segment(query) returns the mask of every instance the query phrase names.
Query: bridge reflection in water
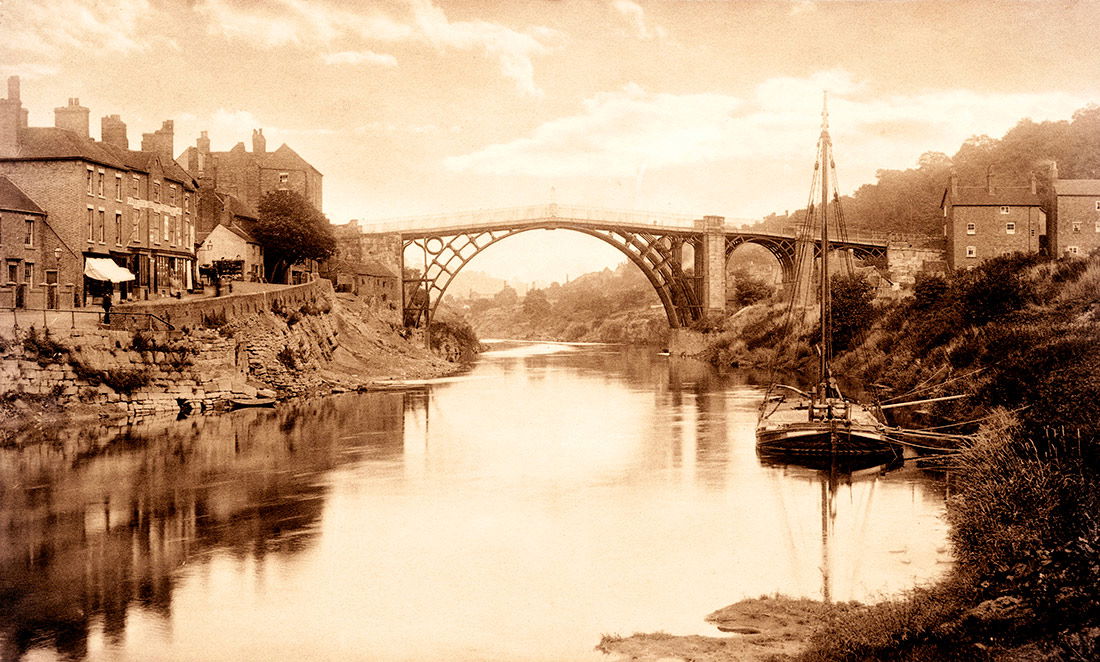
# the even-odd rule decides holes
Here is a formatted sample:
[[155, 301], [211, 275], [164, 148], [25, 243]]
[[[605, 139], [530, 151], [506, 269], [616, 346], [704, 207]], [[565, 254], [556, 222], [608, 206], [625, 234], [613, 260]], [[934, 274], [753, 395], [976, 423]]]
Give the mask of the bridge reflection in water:
[[[747, 373], [721, 377], [702, 364], [655, 357], [650, 349], [495, 345], [465, 378], [404, 393], [353, 394], [213, 417], [147, 423], [131, 428], [76, 427], [55, 432], [45, 443], [0, 451], [0, 658], [146, 660], [331, 659], [600, 660], [592, 648], [601, 633], [643, 631], [704, 632], [703, 615], [740, 598], [774, 592], [819, 596], [820, 484], [805, 472], [762, 465], [754, 453], [753, 424], [760, 393]], [[833, 597], [867, 600], [938, 576], [945, 536], [940, 485], [914, 471], [869, 477], [838, 489], [833, 558]]]

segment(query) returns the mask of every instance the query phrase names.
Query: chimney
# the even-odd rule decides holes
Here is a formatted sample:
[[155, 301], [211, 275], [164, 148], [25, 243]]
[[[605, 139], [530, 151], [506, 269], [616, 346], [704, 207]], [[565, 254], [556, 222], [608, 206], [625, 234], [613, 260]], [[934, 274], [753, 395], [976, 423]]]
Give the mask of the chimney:
[[89, 109], [80, 105], [79, 98], [68, 98], [68, 106], [55, 108], [55, 127], [72, 131], [85, 138], [90, 138], [89, 127], [89, 117], [90, 113]]
[[957, 199], [958, 195], [958, 177], [956, 169], [952, 169], [950, 175], [949, 183], [952, 200]]
[[200, 136], [196, 141], [196, 146], [198, 151], [203, 154], [209, 154], [211, 143], [206, 130], [200, 131]]
[[987, 193], [992, 195], [994, 191], [993, 182], [993, 167], [991, 163], [987, 168]]
[[1036, 175], [1033, 170], [1030, 174], [1030, 178], [1029, 182], [1030, 186], [1030, 193], [1033, 195], [1037, 194], [1037, 179]]
[[266, 152], [266, 140], [262, 133], [262, 129], [254, 129], [252, 135], [253, 153], [258, 154], [262, 154]]
[[8, 97], [0, 100], [0, 156], [14, 156], [18, 150], [18, 129], [25, 127], [26, 110], [22, 108], [19, 96], [19, 76], [11, 76], [8, 80]]
[[1058, 180], [1059, 176], [1058, 169], [1056, 161], [1051, 160], [1049, 168], [1049, 172], [1052, 185]]
[[142, 137], [141, 150], [157, 154], [164, 162], [169, 163], [174, 160], [174, 124], [173, 120], [165, 120], [162, 124], [161, 128], [152, 133], [144, 133]]
[[122, 122], [118, 114], [101, 117], [101, 141], [124, 149], [128, 149], [128, 140], [126, 123]]

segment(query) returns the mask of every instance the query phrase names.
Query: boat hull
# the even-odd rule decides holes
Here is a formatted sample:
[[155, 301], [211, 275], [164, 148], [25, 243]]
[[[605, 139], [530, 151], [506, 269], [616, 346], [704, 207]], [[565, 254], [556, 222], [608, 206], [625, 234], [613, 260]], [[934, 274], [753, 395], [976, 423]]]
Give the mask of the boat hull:
[[867, 456], [880, 455], [890, 457], [896, 454], [896, 446], [887, 440], [879, 428], [840, 420], [815, 422], [790, 423], [775, 429], [762, 429], [757, 431], [757, 449], [760, 454], [771, 455], [827, 457], [832, 456]]

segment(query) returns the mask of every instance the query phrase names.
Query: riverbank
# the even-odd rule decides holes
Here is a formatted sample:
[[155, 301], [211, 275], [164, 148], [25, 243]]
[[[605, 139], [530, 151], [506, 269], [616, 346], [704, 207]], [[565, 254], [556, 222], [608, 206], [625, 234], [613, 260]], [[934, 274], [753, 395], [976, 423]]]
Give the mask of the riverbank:
[[433, 379], [461, 371], [478, 351], [477, 340], [463, 328], [433, 324], [432, 352], [427, 350], [422, 332], [407, 330], [393, 322], [390, 315], [352, 296], [322, 288], [307, 301], [291, 308], [275, 300], [235, 317], [206, 315], [201, 326], [169, 331], [24, 327], [7, 329], [0, 341], [0, 443], [13, 444], [34, 436], [34, 431], [79, 420], [133, 418], [170, 413], [215, 412], [230, 408], [236, 399], [265, 397], [279, 400], [344, 392], [394, 387], [396, 381]]
[[705, 618], [727, 635], [707, 636], [700, 635], [678, 636], [664, 633], [634, 634], [628, 637], [605, 635], [596, 647], [598, 651], [626, 660], [645, 662], [688, 660], [695, 662], [720, 662], [734, 660], [741, 662], [773, 662], [779, 659], [789, 659], [802, 651], [821, 622], [837, 611], [846, 609], [845, 605], [826, 606], [820, 601], [773, 596], [744, 600], [715, 611]]
[[[941, 581], [875, 605], [852, 607], [797, 634], [806, 645], [799, 653], [773, 651], [769, 654], [812, 662], [864, 659], [923, 660], [1093, 660], [1100, 654], [1100, 519], [1100, 410], [1090, 405], [1100, 398], [1100, 253], [1085, 259], [1049, 261], [1026, 255], [1004, 255], [966, 271], [918, 280], [912, 298], [858, 315], [844, 308], [848, 321], [862, 319], [833, 363], [834, 373], [880, 387], [881, 397], [902, 401], [965, 393], [965, 398], [934, 403], [910, 413], [910, 426], [948, 426], [951, 431], [974, 435], [951, 459], [953, 497], [947, 502], [955, 567]], [[754, 362], [763, 343], [781, 329], [777, 316], [748, 308], [718, 326], [708, 358], [720, 367]], [[693, 658], [695, 643], [661, 635], [636, 635], [639, 655], [662, 652], [677, 659], [742, 660], [737, 654], [712, 645], [707, 658]], [[809, 356], [807, 336], [785, 344], [784, 364], [796, 367]]]

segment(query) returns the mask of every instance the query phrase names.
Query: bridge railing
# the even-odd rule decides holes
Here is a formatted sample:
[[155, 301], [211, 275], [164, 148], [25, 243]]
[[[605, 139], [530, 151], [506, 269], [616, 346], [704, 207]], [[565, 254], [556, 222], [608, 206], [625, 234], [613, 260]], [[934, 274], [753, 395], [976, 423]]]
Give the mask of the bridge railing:
[[[650, 227], [655, 229], [688, 230], [697, 228], [702, 222], [702, 216], [563, 205], [553, 203], [533, 206], [476, 210], [441, 214], [410, 216], [362, 222], [363, 232], [374, 233], [431, 231], [444, 232], [558, 219], [565, 221], [577, 221], [629, 227]], [[865, 231], [854, 231], [847, 234], [846, 240], [854, 243], [905, 243], [915, 246], [930, 246], [941, 239], [920, 234]], [[742, 232], [795, 238], [798, 228], [789, 226], [778, 229], [742, 228], [748, 222], [744, 219], [727, 219], [721, 228], [726, 232]]]

